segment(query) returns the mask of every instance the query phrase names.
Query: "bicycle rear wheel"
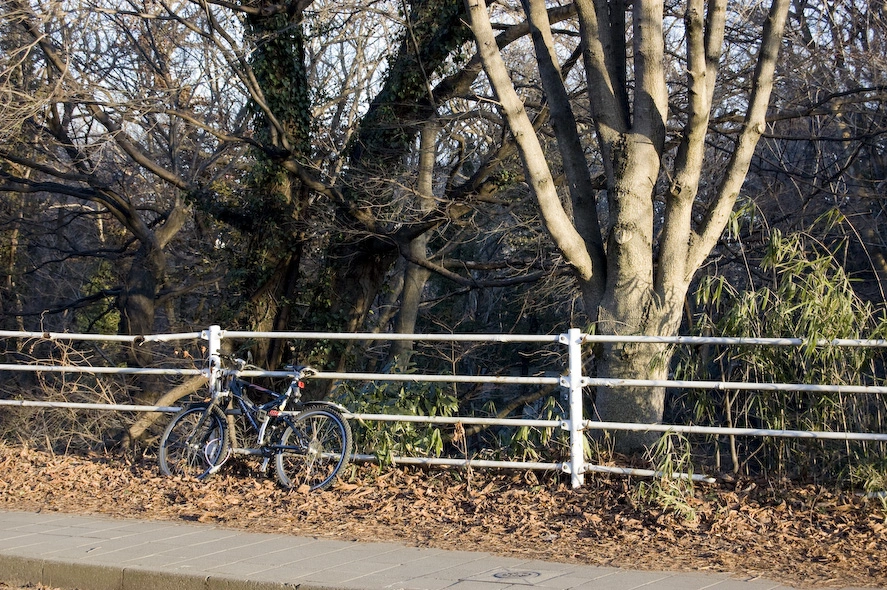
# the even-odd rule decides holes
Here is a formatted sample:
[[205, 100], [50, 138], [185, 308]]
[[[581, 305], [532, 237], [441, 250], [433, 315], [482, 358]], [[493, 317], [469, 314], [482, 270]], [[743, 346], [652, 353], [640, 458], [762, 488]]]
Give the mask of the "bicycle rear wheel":
[[288, 425], [281, 437], [275, 460], [277, 476], [283, 487], [299, 489], [305, 486], [312, 490], [327, 489], [350, 460], [353, 442], [350, 426], [341, 413], [329, 406], [314, 405], [308, 407], [293, 419], [287, 421]]
[[161, 439], [158, 456], [161, 472], [167, 476], [179, 475], [202, 480], [213, 472], [213, 468], [221, 464], [227, 458], [228, 448], [227, 426], [224, 414], [218, 407], [203, 403], [187, 407], [176, 414], [166, 429]]

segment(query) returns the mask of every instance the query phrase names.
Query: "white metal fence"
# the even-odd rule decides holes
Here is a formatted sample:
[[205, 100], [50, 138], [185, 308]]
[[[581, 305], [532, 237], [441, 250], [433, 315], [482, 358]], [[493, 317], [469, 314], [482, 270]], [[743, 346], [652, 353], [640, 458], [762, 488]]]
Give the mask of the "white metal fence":
[[[557, 420], [505, 419], [458, 416], [453, 417], [347, 413], [347, 417], [361, 420], [490, 425], [562, 429], [569, 432], [570, 450], [568, 460], [556, 463], [501, 461], [428, 457], [394, 457], [394, 463], [550, 470], [569, 472], [573, 488], [583, 485], [585, 473], [594, 472], [647, 476], [658, 475], [655, 471], [594, 465], [585, 461], [585, 431], [596, 429], [603, 430], [646, 431], [737, 436], [801, 438], [827, 440], [887, 442], [887, 433], [835, 432], [691, 426], [672, 424], [643, 424], [584, 420], [583, 387], [657, 387], [687, 389], [827, 392], [853, 394], [886, 394], [887, 386], [709, 381], [592, 378], [583, 375], [583, 345], [607, 342], [623, 342], [696, 345], [810, 346], [810, 342], [800, 338], [756, 338], [632, 336], [608, 336], [585, 334], [575, 327], [559, 335], [469, 334], [395, 334], [229, 331], [215, 325], [201, 332], [131, 336], [15, 331], [0, 331], [0, 338], [33, 339], [51, 341], [109, 341], [134, 344], [191, 340], [201, 340], [207, 343], [208, 357], [207, 368], [131, 368], [36, 364], [0, 364], [0, 371], [15, 371], [137, 375], [203, 376], [212, 383], [221, 367], [221, 343], [224, 338], [257, 338], [303, 340], [337, 340], [514, 343], [559, 344], [563, 351], [563, 369], [560, 377], [544, 377], [318, 372], [311, 379], [346, 381], [477, 383], [509, 385], [557, 385], [565, 391], [568, 402], [568, 414]], [[15, 400], [0, 400], [0, 406], [53, 407], [145, 412], [176, 412], [177, 406], [96, 404]], [[816, 341], [815, 346], [887, 348], [887, 340], [855, 339]], [[240, 373], [245, 377], [286, 377], [288, 372], [252, 370]], [[671, 474], [710, 482], [714, 480], [704, 475]]]

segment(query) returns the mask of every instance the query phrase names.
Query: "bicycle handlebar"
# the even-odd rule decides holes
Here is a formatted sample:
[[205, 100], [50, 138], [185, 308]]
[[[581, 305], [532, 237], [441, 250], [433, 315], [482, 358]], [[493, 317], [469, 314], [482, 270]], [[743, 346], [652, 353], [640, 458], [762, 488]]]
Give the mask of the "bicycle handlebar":
[[[288, 372], [292, 372], [293, 379], [300, 379], [313, 376], [319, 372], [315, 369], [306, 365], [287, 365], [282, 368]], [[246, 360], [231, 356], [225, 355], [222, 357], [235, 364], [237, 368], [228, 370], [235, 374], [247, 368], [262, 369], [257, 366], [248, 364]]]

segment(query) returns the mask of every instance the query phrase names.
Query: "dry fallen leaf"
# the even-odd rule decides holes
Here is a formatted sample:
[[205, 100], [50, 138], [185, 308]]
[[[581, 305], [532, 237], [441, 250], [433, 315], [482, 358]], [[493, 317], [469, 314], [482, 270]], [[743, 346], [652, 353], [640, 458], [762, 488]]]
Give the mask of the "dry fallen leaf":
[[291, 493], [279, 487], [273, 476], [258, 474], [245, 462], [232, 461], [217, 475], [204, 482], [159, 476], [155, 463], [112, 456], [55, 455], [34, 450], [0, 445], [0, 509], [76, 512], [123, 517], [214, 522], [230, 527], [286, 534], [400, 543], [447, 549], [482, 551], [516, 557], [656, 570], [727, 571], [802, 586], [887, 586], [887, 516], [880, 505], [837, 495], [826, 490], [783, 482], [773, 485], [748, 481], [705, 487], [691, 503], [698, 517], [690, 522], [664, 505], [643, 507], [633, 502], [627, 478], [589, 477], [585, 487], [573, 491], [558, 475], [473, 470], [469, 480], [463, 471], [358, 466], [348, 480], [323, 493], [309, 492], [305, 485]]

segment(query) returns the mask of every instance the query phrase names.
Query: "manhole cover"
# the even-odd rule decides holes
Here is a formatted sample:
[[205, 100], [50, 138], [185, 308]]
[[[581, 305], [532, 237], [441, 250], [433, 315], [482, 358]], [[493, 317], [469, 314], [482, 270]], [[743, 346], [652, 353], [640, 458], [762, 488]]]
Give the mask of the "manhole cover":
[[493, 570], [481, 573], [465, 579], [467, 581], [483, 582], [494, 584], [504, 584], [512, 586], [527, 586], [532, 587], [551, 579], [564, 575], [564, 571], [543, 569], [537, 570], [528, 570], [513, 568], [497, 568]]
[[493, 574], [493, 577], [500, 579], [512, 579], [517, 578], [522, 579], [539, 577], [541, 575], [539, 572], [529, 571], [509, 571], [505, 572], [500, 572]]

